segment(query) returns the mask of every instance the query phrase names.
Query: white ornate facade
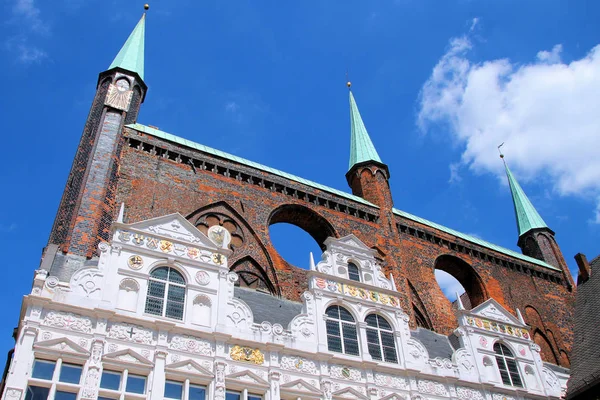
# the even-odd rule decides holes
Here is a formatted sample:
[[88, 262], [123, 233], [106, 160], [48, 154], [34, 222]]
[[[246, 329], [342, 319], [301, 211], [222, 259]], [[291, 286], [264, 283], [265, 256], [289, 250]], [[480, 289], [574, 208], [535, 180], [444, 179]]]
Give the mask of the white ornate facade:
[[[112, 242], [99, 245], [99, 264], [78, 270], [69, 282], [61, 282], [44, 270], [36, 271], [31, 293], [24, 298], [16, 346], [2, 400], [36, 400], [41, 394], [51, 399], [159, 399], [177, 397], [192, 400], [204, 396], [218, 400], [228, 398], [280, 400], [285, 399], [558, 399], [565, 387], [567, 376], [553, 371], [542, 363], [537, 346], [531, 341], [523, 318], [515, 318], [492, 299], [469, 311], [459, 310], [458, 342], [449, 358], [430, 358], [427, 347], [409, 330], [409, 319], [400, 306], [394, 282], [383, 275], [372, 251], [353, 236], [326, 240], [327, 249], [318, 264], [311, 263], [308, 291], [304, 292], [302, 310], [286, 327], [276, 322], [255, 320], [251, 307], [235, 296], [236, 274], [228, 271], [228, 231], [215, 225], [205, 236], [180, 215], [175, 214], [135, 224], [114, 223]], [[368, 315], [378, 315], [379, 329], [366, 322]], [[499, 356], [500, 343], [509, 353]]]

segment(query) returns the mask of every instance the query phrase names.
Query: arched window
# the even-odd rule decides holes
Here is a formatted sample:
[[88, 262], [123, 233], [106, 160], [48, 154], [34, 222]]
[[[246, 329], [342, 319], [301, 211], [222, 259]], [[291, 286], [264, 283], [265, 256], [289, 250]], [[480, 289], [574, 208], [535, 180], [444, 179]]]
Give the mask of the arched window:
[[361, 281], [358, 267], [353, 263], [349, 261], [348, 266], [348, 275], [349, 279], [355, 281], [359, 282]]
[[370, 314], [364, 319], [367, 325], [366, 332], [369, 353], [373, 359], [379, 360], [392, 363], [398, 363], [392, 326], [382, 316], [375, 314]]
[[496, 354], [496, 358], [499, 370], [504, 384], [507, 385], [519, 387], [523, 387], [521, 379], [515, 359], [511, 351], [506, 345], [496, 342], [493, 348]]
[[149, 314], [158, 315], [181, 320], [183, 319], [183, 315], [185, 299], [185, 280], [181, 273], [170, 267], [161, 267], [152, 271], [148, 284], [147, 298], [146, 301], [145, 312]]
[[345, 308], [335, 305], [327, 308], [326, 313], [327, 317], [326, 321], [326, 325], [328, 348], [331, 351], [352, 355], [359, 355], [359, 348], [357, 334], [356, 323], [353, 317]]

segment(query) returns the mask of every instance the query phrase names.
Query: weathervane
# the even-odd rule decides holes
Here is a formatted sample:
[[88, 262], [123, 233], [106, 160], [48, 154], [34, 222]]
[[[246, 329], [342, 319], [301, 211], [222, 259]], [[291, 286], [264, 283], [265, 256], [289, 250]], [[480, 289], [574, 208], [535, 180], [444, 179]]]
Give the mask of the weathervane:
[[504, 142], [501, 143], [501, 144], [497, 146], [500, 156], [501, 159], [504, 159], [504, 155], [501, 150], [501, 148], [504, 144]]
[[347, 68], [346, 74], [346, 78], [347, 82], [346, 84], [349, 89], [350, 91], [351, 89], [352, 84], [351, 81], [349, 79], [349, 73]]

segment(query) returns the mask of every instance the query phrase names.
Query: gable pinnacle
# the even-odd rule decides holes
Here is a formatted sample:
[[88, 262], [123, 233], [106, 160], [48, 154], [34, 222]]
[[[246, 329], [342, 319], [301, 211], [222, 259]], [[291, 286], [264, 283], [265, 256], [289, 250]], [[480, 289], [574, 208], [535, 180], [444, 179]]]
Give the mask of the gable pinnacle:
[[[144, 62], [145, 30], [145, 19], [146, 13], [144, 12], [141, 18], [123, 46], [111, 64], [108, 69], [110, 69], [118, 67], [138, 74], [141, 79], [144, 80]], [[145, 5], [145, 11], [149, 8]]]
[[504, 163], [513, 201], [519, 237], [533, 229], [540, 228], [548, 228], [548, 227], [531, 202], [528, 198], [519, 184], [512, 174], [505, 160], [503, 154], [500, 155]]
[[362, 119], [351, 89], [351, 83], [348, 81], [350, 107], [351, 131], [351, 142], [349, 166], [349, 170], [355, 165], [367, 161], [374, 161], [383, 164], [372, 142]]

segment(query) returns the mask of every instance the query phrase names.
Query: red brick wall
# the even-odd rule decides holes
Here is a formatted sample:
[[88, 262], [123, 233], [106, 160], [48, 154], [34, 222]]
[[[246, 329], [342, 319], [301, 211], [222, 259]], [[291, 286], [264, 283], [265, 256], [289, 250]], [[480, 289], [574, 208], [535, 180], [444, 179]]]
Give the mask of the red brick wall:
[[[565, 286], [562, 274], [482, 247], [393, 214], [389, 203], [383, 202], [384, 207], [378, 209], [258, 170], [186, 148], [132, 130], [126, 129], [126, 142], [122, 150], [116, 201], [126, 203], [126, 221], [134, 222], [178, 211], [193, 223], [207, 224], [207, 214], [219, 214], [239, 239], [229, 262], [232, 267], [238, 262], [251, 260], [259, 266], [281, 295], [295, 301], [307, 287], [305, 271], [288, 264], [276, 251], [270, 241], [268, 227], [273, 221], [294, 223], [306, 230], [320, 243], [329, 235], [340, 237], [353, 233], [369, 246], [377, 248], [385, 271], [394, 275], [404, 310], [411, 315], [413, 325], [412, 296], [407, 279], [414, 286], [435, 331], [450, 334], [458, 323], [451, 306], [436, 282], [434, 272], [438, 258], [447, 254], [444, 268], [451, 271], [460, 267], [469, 271], [463, 278], [480, 287], [482, 300], [492, 297], [513, 313], [531, 306], [539, 312], [543, 327], [534, 326], [543, 332], [552, 331], [554, 353], [570, 352], [572, 340], [572, 315], [574, 296]], [[363, 179], [379, 179], [379, 173], [366, 177], [362, 173], [357, 176]], [[385, 194], [371, 193], [368, 197], [385, 199]], [[377, 183], [378, 190], [388, 185], [386, 180]], [[363, 192], [373, 189], [363, 187]]]

